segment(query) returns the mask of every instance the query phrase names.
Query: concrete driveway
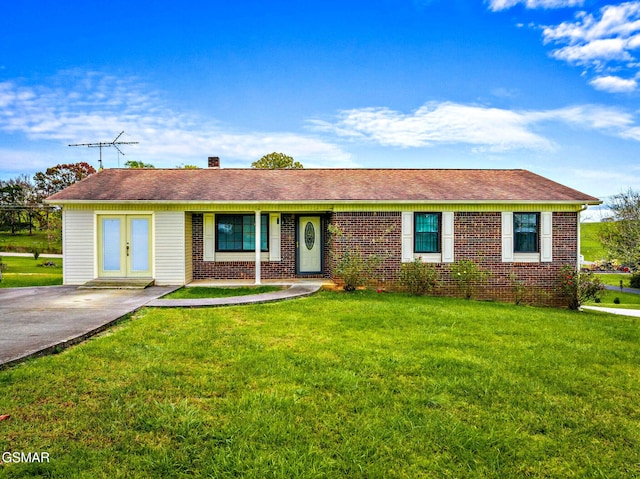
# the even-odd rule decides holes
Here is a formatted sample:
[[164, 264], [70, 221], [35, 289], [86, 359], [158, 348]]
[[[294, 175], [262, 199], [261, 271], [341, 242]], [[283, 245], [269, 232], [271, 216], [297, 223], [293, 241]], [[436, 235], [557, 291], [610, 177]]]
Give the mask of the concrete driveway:
[[106, 328], [123, 316], [138, 309], [151, 301], [178, 288], [175, 287], [152, 287], [134, 290], [81, 290], [71, 286], [55, 286], [51, 287], [15, 288], [0, 289], [0, 369], [31, 356], [47, 353], [77, 343]]

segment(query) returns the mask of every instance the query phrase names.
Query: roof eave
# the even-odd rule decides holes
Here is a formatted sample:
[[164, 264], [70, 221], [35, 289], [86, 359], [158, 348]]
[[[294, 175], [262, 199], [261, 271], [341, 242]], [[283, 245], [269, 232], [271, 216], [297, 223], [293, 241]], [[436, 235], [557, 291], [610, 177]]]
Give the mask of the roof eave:
[[232, 204], [255, 205], [268, 203], [287, 204], [329, 204], [414, 204], [418, 203], [427, 204], [530, 204], [534, 205], [551, 204], [574, 205], [580, 206], [587, 205], [599, 205], [604, 202], [598, 199], [568, 200], [532, 200], [520, 199], [502, 200], [498, 199], [492, 200], [448, 200], [444, 199], [422, 200], [418, 199], [398, 200], [368, 200], [364, 199], [348, 200], [282, 200], [272, 199], [250, 200], [128, 200], [53, 200], [45, 199], [44, 203], [63, 206], [65, 205], [80, 204], [84, 205], [117, 204], [127, 205], [132, 204], [185, 204], [183, 205], [208, 203], [215, 204]]

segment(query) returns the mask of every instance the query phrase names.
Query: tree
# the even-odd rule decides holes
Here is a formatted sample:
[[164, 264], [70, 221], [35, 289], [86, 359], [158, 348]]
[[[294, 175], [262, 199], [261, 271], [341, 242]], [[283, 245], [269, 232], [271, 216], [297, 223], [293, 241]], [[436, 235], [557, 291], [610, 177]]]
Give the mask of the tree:
[[282, 153], [273, 152], [263, 156], [261, 159], [252, 163], [252, 168], [263, 169], [301, 169], [305, 167], [299, 162], [294, 160], [293, 158]]
[[612, 197], [607, 207], [613, 211], [615, 221], [607, 224], [605, 228], [601, 231], [600, 238], [607, 252], [610, 259], [616, 259], [624, 264], [635, 267], [640, 267], [640, 193], [629, 189], [627, 192], [621, 193]]
[[[85, 162], [81, 162], [71, 164], [59, 164], [53, 167], [47, 168], [46, 172], [39, 172], [34, 175], [34, 204], [43, 205], [44, 199], [97, 172], [91, 165]], [[40, 228], [50, 229], [50, 207], [44, 207], [34, 210], [40, 221]]]
[[25, 186], [14, 180], [0, 181], [0, 224], [5, 227], [9, 227], [13, 236], [17, 231], [23, 228], [27, 224], [25, 220], [25, 214], [27, 210], [27, 192]]
[[72, 184], [85, 178], [97, 172], [92, 166], [85, 162], [70, 164], [59, 164], [53, 167], [47, 168], [46, 172], [39, 172], [34, 175], [35, 188], [40, 200], [42, 200], [51, 195], [64, 189]]
[[125, 167], [133, 169], [154, 169], [155, 167], [154, 165], [145, 163], [141, 161], [133, 160], [129, 160], [125, 162]]

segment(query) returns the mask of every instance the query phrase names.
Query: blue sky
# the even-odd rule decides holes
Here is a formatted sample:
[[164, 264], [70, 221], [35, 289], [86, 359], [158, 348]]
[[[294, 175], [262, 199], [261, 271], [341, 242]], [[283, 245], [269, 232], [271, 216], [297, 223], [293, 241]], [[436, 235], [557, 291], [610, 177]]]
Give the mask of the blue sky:
[[193, 163], [205, 167], [207, 156], [221, 156], [222, 167], [245, 167], [270, 151], [285, 152], [309, 167], [525, 168], [603, 199], [628, 188], [640, 189], [640, 1], [620, 2], [580, 0], [309, 0], [287, 1], [75, 1], [22, 0], [4, 5], [0, 23], [0, 178], [32, 173], [59, 163], [85, 161], [98, 166], [98, 149], [67, 147], [69, 143], [111, 141], [124, 129], [121, 141], [139, 141], [138, 145], [122, 145], [123, 157], [113, 148], [103, 149], [104, 167], [116, 167], [128, 159], [145, 161], [161, 168]]

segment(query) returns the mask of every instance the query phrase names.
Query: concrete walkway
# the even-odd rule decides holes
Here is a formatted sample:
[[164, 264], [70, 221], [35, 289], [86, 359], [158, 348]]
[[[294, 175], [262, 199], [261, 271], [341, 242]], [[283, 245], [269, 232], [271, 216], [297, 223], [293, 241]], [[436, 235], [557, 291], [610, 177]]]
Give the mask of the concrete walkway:
[[146, 306], [153, 307], [210, 307], [266, 303], [306, 296], [316, 293], [322, 286], [322, 282], [306, 282], [302, 283], [294, 284], [286, 289], [278, 291], [266, 293], [231, 297], [217, 298], [179, 299], [163, 299], [161, 298], [150, 301]]
[[589, 310], [598, 311], [611, 314], [627, 316], [634, 317], [640, 317], [640, 309], [632, 309], [614, 308], [594, 306], [582, 306], [581, 309]]

